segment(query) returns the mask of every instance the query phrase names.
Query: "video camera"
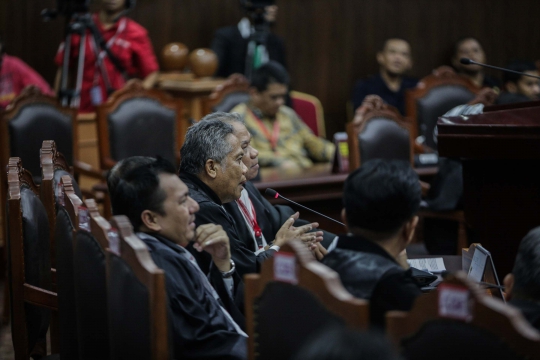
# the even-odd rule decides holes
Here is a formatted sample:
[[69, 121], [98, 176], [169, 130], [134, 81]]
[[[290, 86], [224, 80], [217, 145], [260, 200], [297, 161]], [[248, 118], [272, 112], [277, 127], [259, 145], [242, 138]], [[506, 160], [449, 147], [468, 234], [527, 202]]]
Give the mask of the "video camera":
[[[74, 14], [81, 14], [88, 13], [92, 0], [57, 0], [55, 9], [45, 9], [40, 13], [44, 21], [49, 21], [56, 18], [59, 15], [63, 16], [69, 20]], [[125, 4], [126, 12], [134, 8], [137, 0], [125, 0]]]
[[88, 13], [91, 0], [57, 0], [55, 9], [44, 9], [41, 14], [43, 21], [49, 21], [55, 19], [59, 15], [63, 16], [69, 20], [74, 14], [79, 13]]

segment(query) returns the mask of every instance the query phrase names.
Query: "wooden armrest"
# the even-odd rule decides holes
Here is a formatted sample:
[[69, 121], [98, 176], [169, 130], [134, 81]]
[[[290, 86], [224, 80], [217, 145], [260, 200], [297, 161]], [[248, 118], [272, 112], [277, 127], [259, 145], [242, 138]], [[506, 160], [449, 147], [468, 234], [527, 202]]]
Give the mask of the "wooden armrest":
[[25, 283], [24, 286], [24, 292], [25, 302], [42, 307], [48, 308], [52, 310], [58, 310], [58, 302], [57, 293], [39, 288]]
[[430, 184], [423, 181], [419, 181], [421, 186], [422, 196], [423, 197], [427, 196], [427, 195], [429, 191], [431, 186]]
[[90, 164], [84, 163], [85, 162], [75, 160], [74, 163], [73, 167], [76, 174], [88, 176], [94, 178], [101, 180], [105, 180], [106, 178], [106, 171], [94, 169]]

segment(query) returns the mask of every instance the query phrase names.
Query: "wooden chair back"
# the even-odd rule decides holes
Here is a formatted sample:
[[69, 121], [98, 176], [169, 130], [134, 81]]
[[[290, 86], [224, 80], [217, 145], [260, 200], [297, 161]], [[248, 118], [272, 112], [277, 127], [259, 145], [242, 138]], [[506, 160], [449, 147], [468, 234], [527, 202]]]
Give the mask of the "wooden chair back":
[[127, 217], [123, 216], [115, 216], [111, 222], [118, 235], [116, 250], [111, 239], [111, 247], [107, 253], [107, 277], [111, 346], [111, 359], [131, 359], [160, 360], [170, 359], [169, 353], [168, 314], [164, 272], [155, 265], [145, 244], [133, 232], [132, 226]]
[[[40, 182], [40, 164], [37, 156], [44, 140], [51, 139], [55, 140], [60, 150], [66, 155], [68, 162], [77, 157], [77, 148], [74, 144], [78, 134], [74, 132], [76, 121], [76, 110], [62, 107], [56, 98], [43, 94], [37, 86], [29, 86], [20, 93], [0, 115], [0, 169], [7, 168], [10, 157], [19, 157], [25, 160], [25, 166], [35, 177], [34, 182]], [[7, 191], [6, 186], [6, 172], [2, 170], [0, 174], [0, 203], [5, 205]], [[0, 205], [0, 224], [5, 224], [4, 216], [5, 208]], [[0, 232], [0, 246], [5, 235], [5, 225], [4, 230]]]
[[473, 284], [468, 281], [466, 273], [459, 272], [445, 280], [436, 291], [424, 295], [418, 298], [410, 312], [393, 311], [386, 314], [387, 334], [400, 347], [407, 358], [417, 359], [419, 355], [423, 358], [455, 359], [462, 358], [488, 359], [493, 358], [515, 359], [519, 358], [540, 359], [540, 334], [523, 317], [519, 310], [483, 293]]
[[41, 174], [42, 172], [40, 191], [40, 197], [46, 209], [49, 221], [50, 236], [51, 242], [51, 264], [52, 268], [56, 268], [55, 253], [55, 245], [54, 240], [55, 236], [56, 216], [59, 207], [58, 200], [61, 179], [64, 175], [72, 178], [70, 184], [79, 198], [83, 198], [81, 192], [77, 183], [71, 174], [71, 170], [62, 153], [57, 150], [56, 143], [52, 140], [44, 140], [40, 152]]
[[108, 233], [111, 227], [108, 221], [100, 216], [94, 199], [88, 199], [84, 202], [86, 208], [79, 208], [79, 229], [75, 238], [73, 259], [74, 263], [74, 277], [76, 301], [77, 321], [80, 359], [87, 359], [108, 358], [110, 353], [106, 281], [106, 250], [109, 246]]
[[246, 323], [248, 338], [249, 359], [281, 359], [290, 358], [303, 344], [310, 335], [326, 326], [349, 326], [360, 329], [367, 329], [369, 322], [368, 306], [367, 301], [355, 298], [345, 290], [340, 281], [338, 274], [315, 260], [305, 245], [296, 240], [286, 245], [272, 258], [264, 262], [260, 274], [249, 274], [245, 276]]
[[414, 139], [420, 135], [425, 136], [427, 146], [436, 149], [436, 144], [433, 138], [433, 133], [439, 117], [454, 107], [463, 104], [467, 104], [481, 90], [471, 82], [458, 74], [451, 68], [447, 66], [443, 66], [434, 70], [433, 73], [421, 79], [416, 88], [407, 90], [406, 93], [406, 115], [413, 123], [412, 130]]
[[69, 175], [64, 175], [61, 179], [56, 194], [58, 209], [56, 214], [55, 233], [56, 273], [59, 313], [58, 319], [60, 338], [60, 345], [62, 357], [69, 359], [78, 359], [79, 355], [77, 329], [77, 318], [74, 273], [74, 263], [73, 259], [74, 239], [78, 230], [78, 213], [79, 207], [83, 205], [82, 201], [76, 193], [73, 186], [73, 178]]
[[392, 159], [408, 161], [414, 167], [414, 142], [411, 129], [411, 124], [404, 119], [394, 107], [385, 104], [381, 104], [375, 109], [369, 110], [362, 115], [359, 122], [350, 122], [346, 126], [348, 136], [349, 158], [349, 170], [351, 172], [360, 167], [363, 162], [373, 159], [379, 158], [388, 160]]
[[9, 225], [8, 248], [9, 278], [11, 292], [12, 336], [16, 359], [29, 359], [32, 351], [38, 342], [44, 342], [50, 320], [51, 310], [58, 310], [57, 294], [51, 290], [50, 241], [47, 214], [45, 209], [38, 196], [39, 192], [31, 173], [23, 168], [21, 158], [11, 157], [8, 164], [8, 215]]
[[154, 156], [159, 155], [175, 164], [179, 163], [180, 149], [183, 144], [188, 125], [182, 114], [183, 109], [181, 100], [176, 99], [162, 91], [155, 89], [148, 90], [144, 89], [141, 81], [131, 81], [123, 88], [113, 93], [105, 103], [97, 107], [96, 111], [101, 169], [111, 169], [117, 161], [132, 156]]
[[245, 102], [249, 99], [249, 95], [248, 91], [250, 86], [249, 80], [244, 76], [240, 74], [233, 74], [222, 84], [217, 86], [204, 103], [204, 114], [208, 114], [219, 111], [225, 112], [229, 112], [238, 104]]

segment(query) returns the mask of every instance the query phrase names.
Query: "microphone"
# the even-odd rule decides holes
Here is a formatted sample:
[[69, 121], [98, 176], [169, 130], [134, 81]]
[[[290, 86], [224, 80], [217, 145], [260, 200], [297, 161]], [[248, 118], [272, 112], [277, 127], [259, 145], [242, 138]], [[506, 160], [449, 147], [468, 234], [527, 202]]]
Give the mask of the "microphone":
[[520, 72], [504, 68], [494, 66], [481, 63], [475, 61], [468, 58], [461, 58], [459, 63], [466, 65], [476, 65], [501, 71], [506, 72], [518, 74], [524, 76], [532, 77], [540, 80], [540, 76], [538, 76], [522, 72]]
[[265, 194], [274, 197], [275, 199], [280, 198], [284, 200], [314, 213], [325, 218], [337, 223], [345, 227], [345, 224], [338, 221], [318, 212], [302, 205], [295, 202], [282, 196], [276, 191], [270, 188], [265, 189]]

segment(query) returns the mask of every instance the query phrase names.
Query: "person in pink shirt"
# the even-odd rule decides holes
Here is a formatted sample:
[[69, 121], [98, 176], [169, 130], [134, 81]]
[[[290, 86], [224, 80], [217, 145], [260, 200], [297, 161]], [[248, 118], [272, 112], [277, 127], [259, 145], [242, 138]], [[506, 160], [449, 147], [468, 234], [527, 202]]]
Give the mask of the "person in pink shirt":
[[40, 88], [43, 93], [49, 95], [53, 95], [53, 92], [48, 83], [33, 69], [22, 60], [14, 56], [7, 55], [4, 51], [4, 46], [0, 37], [0, 109], [5, 109], [14, 98], [26, 87], [30, 85], [34, 85]]

